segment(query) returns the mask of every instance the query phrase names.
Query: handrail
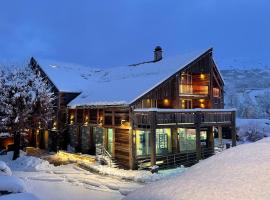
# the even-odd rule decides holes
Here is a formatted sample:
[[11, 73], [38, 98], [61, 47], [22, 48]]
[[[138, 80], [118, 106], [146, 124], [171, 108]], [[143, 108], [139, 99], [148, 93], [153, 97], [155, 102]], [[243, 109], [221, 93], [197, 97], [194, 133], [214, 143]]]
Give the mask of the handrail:
[[112, 155], [108, 152], [104, 146], [101, 146], [102, 156], [102, 157], [104, 160], [106, 156], [109, 160], [109, 164], [108, 162], [110, 168], [112, 165]]
[[233, 123], [234, 119], [234, 115], [233, 112], [236, 112], [232, 109], [177, 109], [137, 109], [135, 110], [134, 111], [134, 116], [132, 117], [134, 124], [135, 127], [140, 126], [150, 126], [151, 124], [151, 118], [152, 116], [151, 111], [156, 117], [156, 124], [160, 125], [171, 124], [196, 124], [199, 119], [200, 123], [227, 123], [225, 124]]
[[[180, 153], [165, 155], [158, 155], [156, 158], [156, 162], [158, 166], [162, 168], [166, 168], [174, 166], [182, 166], [180, 165], [186, 166], [190, 166], [198, 162], [196, 152], [189, 152], [185, 153]], [[149, 168], [151, 164], [151, 159], [149, 158], [148, 158], [141, 160], [137, 160], [137, 164], [140, 170], [141, 169], [149, 169]], [[202, 148], [201, 155], [202, 153], [202, 159], [205, 159], [211, 156], [215, 153], [213, 148]]]

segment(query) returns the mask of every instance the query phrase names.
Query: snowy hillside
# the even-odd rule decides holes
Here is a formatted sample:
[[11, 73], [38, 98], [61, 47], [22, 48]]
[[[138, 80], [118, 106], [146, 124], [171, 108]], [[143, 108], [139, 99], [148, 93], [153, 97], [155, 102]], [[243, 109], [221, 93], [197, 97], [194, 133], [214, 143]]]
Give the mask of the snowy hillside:
[[235, 199], [240, 200], [253, 199], [268, 200], [270, 196], [270, 172], [269, 174], [270, 166], [270, 138], [266, 138], [255, 143], [241, 145], [218, 154], [195, 165], [182, 174], [166, 180], [151, 184], [145, 187], [131, 193], [126, 198], [126, 200], [178, 200], [223, 200]]
[[225, 107], [229, 108], [234, 107], [238, 109], [238, 117], [245, 118], [269, 118], [270, 110], [270, 68], [264, 68], [263, 67], [259, 68], [240, 69], [234, 68], [222, 70], [221, 69], [221, 73], [225, 81]]

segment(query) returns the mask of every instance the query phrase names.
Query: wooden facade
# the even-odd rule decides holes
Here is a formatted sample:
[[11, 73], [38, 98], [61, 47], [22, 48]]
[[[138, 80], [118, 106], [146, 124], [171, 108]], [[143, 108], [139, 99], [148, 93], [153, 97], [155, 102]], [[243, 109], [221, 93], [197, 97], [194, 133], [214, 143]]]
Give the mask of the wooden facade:
[[[174, 160], [180, 155], [183, 150], [180, 132], [190, 132], [194, 133], [195, 139], [194, 149], [189, 150], [199, 160], [202, 156], [203, 146], [213, 150], [214, 146], [214, 138], [213, 134], [214, 130], [230, 129], [232, 136], [232, 146], [236, 146], [235, 117], [235, 110], [224, 109], [224, 83], [212, 57], [212, 49], [209, 50], [180, 70], [171, 75], [170, 77], [152, 89], [129, 104], [123, 105], [112, 105], [78, 106], [75, 108], [68, 108], [67, 124], [69, 128], [70, 144], [76, 151], [94, 154], [101, 148], [105, 149], [117, 163], [120, 167], [133, 169], [138, 168], [138, 161], [148, 158], [152, 165], [157, 165], [157, 157], [162, 155], [171, 156]], [[138, 143], [144, 144], [141, 151], [138, 151]], [[202, 132], [205, 136], [204, 141], [202, 146]], [[161, 146], [160, 150], [157, 145]]]
[[[141, 162], [145, 161], [149, 162], [149, 166], [164, 163], [168, 165], [179, 163], [182, 159], [182, 153], [189, 153], [184, 156], [198, 160], [205, 156], [204, 152], [206, 148], [210, 150], [214, 148], [214, 132], [216, 129], [221, 136], [223, 128], [229, 129], [232, 135], [232, 145], [236, 146], [235, 117], [235, 110], [224, 109], [224, 83], [215, 63], [212, 56], [212, 49], [209, 49], [201, 55], [178, 71], [173, 72], [171, 76], [147, 92], [140, 96], [134, 101], [127, 104], [109, 105], [89, 105], [72, 107], [68, 107], [69, 102], [75, 98], [81, 93], [75, 92], [65, 92], [58, 89], [43, 70], [32, 57], [30, 65], [34, 71], [44, 77], [45, 81], [52, 86], [52, 90], [57, 98], [55, 102], [55, 116], [48, 130], [33, 130], [32, 135], [35, 141], [33, 145], [55, 151], [69, 147], [75, 151], [90, 154], [101, 154], [105, 152], [112, 159], [117, 163], [119, 167], [134, 169], [138, 168]], [[192, 137], [191, 144], [183, 140], [188, 140], [188, 137]]]

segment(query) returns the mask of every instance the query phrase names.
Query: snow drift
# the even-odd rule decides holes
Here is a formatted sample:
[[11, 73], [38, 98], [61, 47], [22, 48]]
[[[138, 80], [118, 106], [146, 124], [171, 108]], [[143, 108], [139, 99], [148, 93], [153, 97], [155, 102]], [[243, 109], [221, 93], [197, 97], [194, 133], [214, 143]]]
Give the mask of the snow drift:
[[8, 195], [0, 196], [0, 200], [37, 200], [39, 199], [32, 194], [28, 193], [19, 193], [17, 194], [12, 194]]
[[14, 176], [6, 176], [0, 175], [0, 191], [4, 191], [12, 193], [17, 193], [26, 192], [26, 186], [24, 182], [20, 179]]
[[232, 148], [203, 161], [195, 165], [182, 174], [147, 186], [131, 193], [124, 199], [129, 200], [139, 200], [141, 199], [148, 200], [217, 200], [215, 199], [224, 200], [236, 199], [239, 200], [253, 199], [268, 200], [270, 197], [270, 172], [270, 138], [266, 138], [255, 143], [245, 144]]
[[14, 161], [12, 160], [13, 152], [8, 152], [7, 155], [2, 155], [0, 159], [1, 160], [5, 162], [11, 169], [17, 171], [17, 170], [22, 171], [36, 171], [45, 170], [53, 167], [53, 166], [49, 164], [49, 162], [36, 157], [30, 156], [26, 156], [26, 153], [22, 151], [20, 152], [21, 156], [15, 160]]

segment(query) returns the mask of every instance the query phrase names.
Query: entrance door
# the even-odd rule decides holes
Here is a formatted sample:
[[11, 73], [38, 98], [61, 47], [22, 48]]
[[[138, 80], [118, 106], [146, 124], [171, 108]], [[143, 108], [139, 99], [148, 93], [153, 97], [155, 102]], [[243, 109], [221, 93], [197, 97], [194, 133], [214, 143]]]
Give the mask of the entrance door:
[[95, 143], [96, 154], [99, 155], [102, 153], [103, 141], [103, 137], [104, 139], [103, 133], [104, 129], [99, 127], [93, 127], [93, 135]]

